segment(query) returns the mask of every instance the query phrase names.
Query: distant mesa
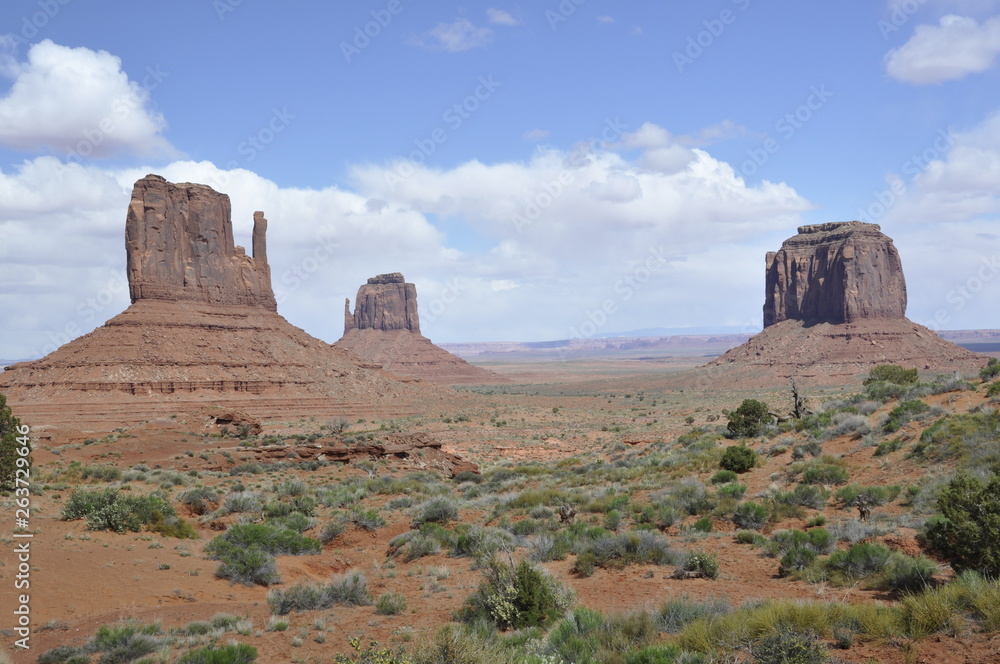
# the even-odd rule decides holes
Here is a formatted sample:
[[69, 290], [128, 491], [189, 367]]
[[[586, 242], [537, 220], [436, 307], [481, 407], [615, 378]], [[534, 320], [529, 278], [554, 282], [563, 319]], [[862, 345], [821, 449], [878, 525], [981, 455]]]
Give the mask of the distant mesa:
[[486, 369], [475, 366], [435, 345], [420, 333], [416, 288], [399, 273], [389, 273], [370, 278], [359, 288], [355, 301], [355, 311], [351, 312], [349, 298], [345, 303], [344, 336], [333, 345], [349, 351], [366, 361], [397, 375], [411, 376], [439, 384], [490, 384], [510, 382], [506, 379]]
[[126, 219], [126, 260], [132, 305], [101, 327], [65, 345], [41, 360], [11, 365], [0, 376], [0, 388], [21, 417], [45, 423], [70, 423], [79, 427], [128, 424], [177, 412], [182, 405], [201, 407], [207, 403], [251, 413], [256, 418], [300, 416], [354, 416], [358, 414], [418, 412], [413, 401], [444, 398], [439, 388], [403, 381], [371, 367], [341, 348], [335, 348], [291, 325], [277, 313], [266, 252], [267, 223], [262, 212], [254, 213], [252, 258], [234, 243], [229, 197], [202, 184], [174, 184], [155, 174], [136, 181]]
[[907, 295], [900, 257], [891, 239], [883, 234], [878, 225], [852, 221], [803, 226], [776, 251], [766, 255], [766, 288], [764, 310], [764, 330], [739, 347], [731, 349], [705, 367], [722, 379], [738, 384], [775, 384], [796, 376], [817, 383], [851, 382], [877, 364], [892, 363], [926, 370], [974, 372], [984, 361], [982, 357], [944, 339], [934, 332], [905, 318]]
[[798, 227], [798, 234], [785, 241], [777, 252], [768, 252], [766, 259], [766, 295], [764, 307], [764, 327], [791, 319], [809, 324], [824, 323], [852, 323], [864, 319], [904, 319], [907, 304], [906, 289], [899, 254], [890, 238], [880, 232], [880, 225], [851, 221]]

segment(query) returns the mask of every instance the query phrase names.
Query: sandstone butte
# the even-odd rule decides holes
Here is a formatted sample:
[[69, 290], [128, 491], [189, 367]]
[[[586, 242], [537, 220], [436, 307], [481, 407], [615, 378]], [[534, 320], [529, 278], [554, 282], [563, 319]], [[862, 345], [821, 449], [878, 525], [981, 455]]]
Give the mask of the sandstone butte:
[[20, 417], [36, 425], [67, 425], [82, 429], [126, 425], [210, 405], [244, 410], [259, 418], [326, 417], [365, 414], [403, 415], [419, 411], [418, 405], [457, 396], [445, 388], [397, 378], [294, 327], [277, 313], [266, 252], [267, 223], [262, 212], [254, 213], [252, 257], [234, 243], [229, 197], [204, 185], [187, 183], [174, 184], [154, 174], [136, 181], [126, 219], [126, 263], [132, 304], [95, 331], [73, 340], [42, 359], [8, 366], [0, 376], [0, 389]]
[[766, 277], [763, 331], [705, 366], [701, 381], [729, 381], [735, 386], [774, 385], [795, 378], [814, 384], [837, 384], [855, 380], [876, 364], [891, 363], [935, 372], [976, 372], [986, 359], [944, 339], [929, 329], [905, 318], [907, 295], [900, 256], [891, 239], [875, 224], [850, 221], [798, 227], [798, 234], [785, 241], [779, 250], [766, 255]]
[[377, 365], [394, 374], [417, 377], [427, 381], [442, 384], [492, 384], [510, 382], [506, 379], [485, 369], [473, 365], [435, 345], [420, 333], [416, 288], [399, 273], [389, 273], [370, 278], [359, 288], [355, 301], [355, 312], [351, 313], [349, 299], [345, 301], [345, 318], [344, 335], [334, 346], [350, 351], [366, 361]]

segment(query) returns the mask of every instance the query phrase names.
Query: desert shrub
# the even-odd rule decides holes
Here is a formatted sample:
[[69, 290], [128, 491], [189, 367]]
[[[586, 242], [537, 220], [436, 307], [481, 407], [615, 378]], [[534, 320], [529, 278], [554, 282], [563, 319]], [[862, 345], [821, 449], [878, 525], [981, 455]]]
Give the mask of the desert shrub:
[[220, 563], [214, 574], [219, 578], [226, 579], [232, 582], [250, 586], [257, 585], [268, 585], [280, 582], [280, 577], [278, 573], [274, 556], [258, 548], [243, 549], [239, 548], [233, 548], [220, 558]]
[[916, 368], [906, 369], [898, 365], [892, 364], [886, 364], [873, 367], [870, 371], [869, 375], [862, 383], [867, 386], [874, 383], [885, 382], [900, 385], [908, 385], [915, 384], [918, 380], [918, 372]]
[[807, 468], [803, 473], [801, 480], [803, 484], [817, 484], [834, 485], [845, 484], [849, 479], [849, 473], [846, 468], [838, 464], [824, 463], [814, 463]]
[[72, 646], [58, 646], [40, 654], [37, 659], [37, 664], [85, 664], [90, 662], [90, 656], [85, 648]]
[[419, 508], [418, 514], [414, 520], [413, 528], [425, 523], [431, 522], [445, 524], [458, 518], [458, 508], [452, 500], [442, 497], [438, 497], [430, 500]]
[[102, 491], [75, 490], [71, 495], [62, 513], [62, 518], [68, 520], [87, 519], [87, 526], [90, 530], [101, 531], [109, 530], [119, 533], [130, 531], [137, 532], [145, 526], [161, 525], [169, 522], [173, 524], [177, 522], [176, 511], [167, 501], [157, 495], [135, 496], [128, 495], [116, 489], [107, 489]]
[[256, 661], [258, 654], [257, 649], [247, 644], [238, 643], [226, 645], [211, 645], [189, 652], [178, 659], [178, 664], [249, 664]]
[[1000, 396], [1000, 381], [995, 381], [987, 386], [986, 393], [989, 398], [994, 398]]
[[318, 539], [322, 544], [326, 544], [334, 540], [342, 534], [346, 529], [346, 522], [342, 519], [335, 519], [324, 524], [320, 531]]
[[803, 570], [813, 564], [817, 557], [816, 553], [812, 549], [801, 546], [796, 546], [785, 552], [780, 559], [779, 568], [779, 576], [786, 577], [794, 572]]
[[928, 543], [948, 560], [956, 571], [975, 570], [990, 576], [1000, 575], [1000, 476], [995, 475], [987, 482], [961, 473], [938, 493], [937, 504], [940, 514], [927, 521], [924, 535]]
[[142, 624], [132, 619], [112, 625], [101, 625], [85, 647], [86, 651], [103, 653], [100, 659], [101, 664], [123, 664], [133, 661], [158, 650], [163, 644], [160, 627], [156, 624]]
[[991, 380], [999, 375], [1000, 375], [1000, 359], [993, 357], [991, 357], [984, 366], [980, 369], [979, 376], [984, 382]]
[[766, 506], [750, 501], [748, 501], [737, 507], [733, 515], [733, 521], [736, 526], [742, 529], [757, 530], [761, 530], [767, 522], [770, 512]]
[[573, 566], [572, 571], [584, 578], [588, 578], [594, 575], [597, 560], [596, 555], [590, 551], [586, 551], [578, 554]]
[[360, 606], [372, 604], [367, 584], [367, 578], [362, 574], [353, 571], [341, 576], [336, 576], [327, 585], [303, 582], [287, 588], [273, 588], [268, 592], [267, 601], [272, 612], [278, 615], [285, 615], [293, 611], [299, 612], [329, 608], [335, 604], [347, 606]]
[[[735, 437], [754, 437], [758, 435], [765, 425], [770, 424], [773, 420], [766, 403], [752, 399], [745, 399], [735, 411], [727, 413], [729, 421], [727, 428], [730, 434]], [[746, 472], [740, 471], [730, 468], [736, 472]]]
[[375, 613], [378, 615], [398, 615], [405, 611], [407, 607], [406, 597], [401, 594], [397, 593], [388, 592], [381, 595], [375, 603]]
[[751, 449], [743, 445], [737, 445], [726, 448], [720, 461], [720, 467], [725, 470], [729, 470], [735, 473], [745, 473], [752, 469], [756, 464], [759, 456]]
[[895, 500], [901, 492], [901, 487], [897, 485], [883, 486], [861, 486], [853, 483], [838, 490], [835, 496], [842, 506], [852, 506], [858, 498], [864, 498], [869, 505], [880, 506]]
[[262, 512], [264, 505], [264, 498], [262, 494], [256, 492], [238, 491], [227, 495], [223, 501], [222, 510], [224, 514], [239, 513], [251, 513]]
[[887, 547], [878, 544], [858, 543], [853, 545], [849, 549], [836, 551], [825, 561], [825, 567], [831, 571], [853, 579], [864, 578], [882, 572], [889, 560], [891, 552]]
[[918, 399], [912, 399], [901, 403], [890, 411], [887, 421], [883, 425], [881, 430], [885, 433], [893, 433], [897, 431], [905, 424], [918, 415], [930, 411], [930, 406]]
[[889, 440], [880, 442], [875, 449], [874, 456], [878, 457], [886, 455], [899, 450], [903, 448], [904, 444], [903, 440], [899, 438]]
[[466, 622], [485, 620], [496, 625], [500, 629], [519, 629], [531, 627], [546, 627], [565, 612], [573, 603], [575, 595], [548, 573], [525, 560], [516, 565], [494, 558], [484, 572], [484, 578], [479, 587], [465, 602], [456, 616]]
[[263, 473], [264, 469], [261, 464], [254, 462], [248, 462], [235, 465], [229, 471], [231, 476], [244, 475], [254, 475]]
[[681, 649], [677, 646], [672, 644], [648, 646], [625, 654], [624, 664], [675, 664], [683, 653]]
[[772, 533], [768, 549], [771, 555], [780, 556], [794, 549], [801, 548], [807, 549], [818, 555], [828, 554], [834, 549], [836, 539], [824, 528], [816, 528], [805, 531], [795, 529], [791, 530], [780, 530]]
[[367, 510], [359, 509], [353, 509], [347, 520], [358, 527], [368, 531], [374, 531], [386, 525], [386, 521], [379, 513], [377, 509], [372, 508]]
[[676, 633], [683, 629], [686, 625], [696, 620], [704, 618], [712, 618], [726, 614], [730, 611], [729, 602], [722, 598], [708, 598], [702, 601], [692, 600], [683, 595], [665, 601], [654, 614], [654, 619], [659, 630], [668, 633]]
[[814, 633], [797, 631], [786, 627], [782, 627], [756, 642], [752, 647], [755, 664], [823, 664], [829, 661], [829, 657], [822, 645], [817, 642], [817, 637]]
[[189, 508], [194, 515], [203, 515], [212, 511], [218, 506], [218, 496], [215, 490], [209, 487], [197, 487], [184, 492], [179, 497], [179, 502]]
[[823, 509], [831, 492], [821, 487], [811, 484], [799, 484], [791, 491], [776, 491], [773, 496], [775, 503], [780, 504], [800, 506], [815, 509]]
[[883, 572], [881, 586], [890, 589], [910, 593], [925, 589], [932, 583], [933, 575], [937, 567], [935, 563], [923, 556], [912, 557], [898, 552], [893, 552]]
[[717, 494], [719, 498], [727, 498], [735, 500], [740, 500], [745, 496], [747, 489], [747, 485], [735, 481], [719, 486], [717, 490]]
[[735, 539], [737, 543], [744, 544], [750, 544], [754, 546], [763, 546], [769, 542], [768, 538], [760, 533], [753, 530], [739, 530], [736, 534]]
[[852, 543], [872, 537], [885, 534], [886, 530], [876, 524], [861, 521], [857, 519], [854, 519], [834, 524], [829, 527], [830, 534], [838, 541], [852, 542]]
[[[656, 638], [657, 628], [653, 617], [647, 612], [636, 612], [624, 614], [614, 614], [606, 618], [598, 611], [581, 607], [576, 609], [556, 624], [549, 634], [544, 647], [545, 661], [586, 662], [666, 662], [673, 663], [680, 650], [675, 647], [655, 648], [649, 644]], [[670, 660], [661, 658], [670, 655]]]
[[221, 561], [215, 576], [246, 585], [268, 585], [279, 581], [274, 555], [301, 555], [319, 553], [323, 545], [317, 540], [306, 537], [290, 529], [271, 523], [260, 524], [237, 524], [232, 526], [223, 534], [214, 539], [205, 546], [205, 553], [211, 559]]
[[83, 481], [88, 479], [105, 482], [113, 482], [122, 478], [122, 472], [120, 468], [114, 466], [97, 464], [84, 467], [81, 472], [80, 476]]
[[833, 420], [833, 426], [829, 431], [830, 436], [840, 436], [848, 434], [852, 434], [854, 438], [860, 438], [871, 431], [867, 417], [854, 413], [841, 412], [834, 415]]
[[718, 470], [712, 477], [710, 481], [713, 484], [724, 484], [732, 482], [737, 479], [737, 474], [731, 470]]
[[676, 577], [683, 578], [689, 576], [701, 576], [710, 579], [717, 579], [720, 569], [718, 560], [714, 555], [699, 551], [690, 551], [685, 553], [675, 573]]
[[564, 534], [553, 535], [549, 533], [539, 533], [529, 540], [529, 557], [534, 562], [546, 562], [565, 559], [570, 550], [570, 545], [569, 538]]
[[964, 466], [995, 466], [1000, 463], [1000, 453], [994, 442], [1000, 437], [1000, 409], [990, 412], [982, 412], [953, 415], [942, 418], [926, 429], [910, 453], [913, 457], [930, 460], [942, 460], [958, 457]]
[[631, 564], [670, 564], [676, 558], [665, 537], [658, 533], [647, 531], [633, 531], [628, 533], [603, 535], [591, 539], [578, 547], [579, 554], [591, 553], [594, 557], [594, 564], [601, 567], [619, 569]]
[[473, 567], [485, 564], [498, 553], [514, 551], [515, 544], [513, 535], [504, 529], [474, 525], [466, 528], [456, 528], [457, 537], [452, 548], [452, 554], [456, 556], [472, 556], [476, 562]]

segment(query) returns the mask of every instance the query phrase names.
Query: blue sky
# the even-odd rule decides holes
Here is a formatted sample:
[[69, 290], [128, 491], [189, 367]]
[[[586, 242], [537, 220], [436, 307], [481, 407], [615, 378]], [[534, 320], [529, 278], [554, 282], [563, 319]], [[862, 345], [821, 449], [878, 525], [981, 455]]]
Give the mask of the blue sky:
[[997, 222], [1000, 210], [1000, 3], [995, 0], [924, 0], [812, 3], [748, 0], [672, 3], [545, 0], [536, 3], [371, 1], [344, 3], [187, 0], [159, 3], [10, 0], [0, 12], [0, 177], [0, 302], [8, 315], [0, 331], [0, 358], [34, 357], [98, 325], [125, 308], [123, 226], [131, 184], [147, 173], [208, 184], [232, 196], [237, 240], [248, 245], [253, 210], [263, 209], [270, 221], [269, 254], [281, 314], [314, 335], [332, 342], [341, 336], [343, 299], [376, 272], [400, 271], [417, 284], [424, 333], [436, 341], [543, 340], [656, 327], [752, 331], [760, 328], [765, 255], [802, 224], [861, 218], [882, 224], [901, 252], [908, 283], [910, 318], [938, 329], [995, 328], [1000, 295]]

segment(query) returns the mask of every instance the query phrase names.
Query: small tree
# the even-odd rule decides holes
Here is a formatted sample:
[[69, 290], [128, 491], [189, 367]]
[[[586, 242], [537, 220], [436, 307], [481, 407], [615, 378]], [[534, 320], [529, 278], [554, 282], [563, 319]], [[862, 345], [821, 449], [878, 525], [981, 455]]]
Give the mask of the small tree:
[[1000, 476], [994, 475], [987, 484], [976, 478], [961, 474], [940, 491], [936, 502], [941, 514], [928, 521], [925, 535], [928, 543], [950, 561], [955, 571], [976, 570], [993, 577], [1000, 575]]
[[758, 435], [763, 426], [772, 422], [773, 418], [769, 413], [768, 405], [764, 402], [753, 399], [745, 399], [735, 411], [726, 413], [729, 420], [728, 431], [735, 437], [752, 437]]
[[720, 467], [735, 473], [744, 473], [749, 471], [756, 465], [758, 456], [753, 450], [743, 445], [737, 445], [726, 448], [720, 461]]
[[[0, 491], [10, 490], [14, 488], [17, 467], [18, 451], [19, 444], [17, 440], [21, 423], [19, 419], [13, 416], [11, 409], [7, 405], [5, 396], [0, 393]], [[27, 456], [28, 461], [30, 465], [30, 456]]]
[[986, 364], [980, 370], [979, 375], [983, 382], [986, 382], [1000, 375], [1000, 359], [993, 357], [991, 357]]
[[863, 382], [864, 385], [879, 382], [887, 382], [900, 385], [915, 384], [918, 380], [918, 372], [916, 368], [906, 369], [899, 365], [891, 364], [876, 365], [871, 369], [868, 377]]

